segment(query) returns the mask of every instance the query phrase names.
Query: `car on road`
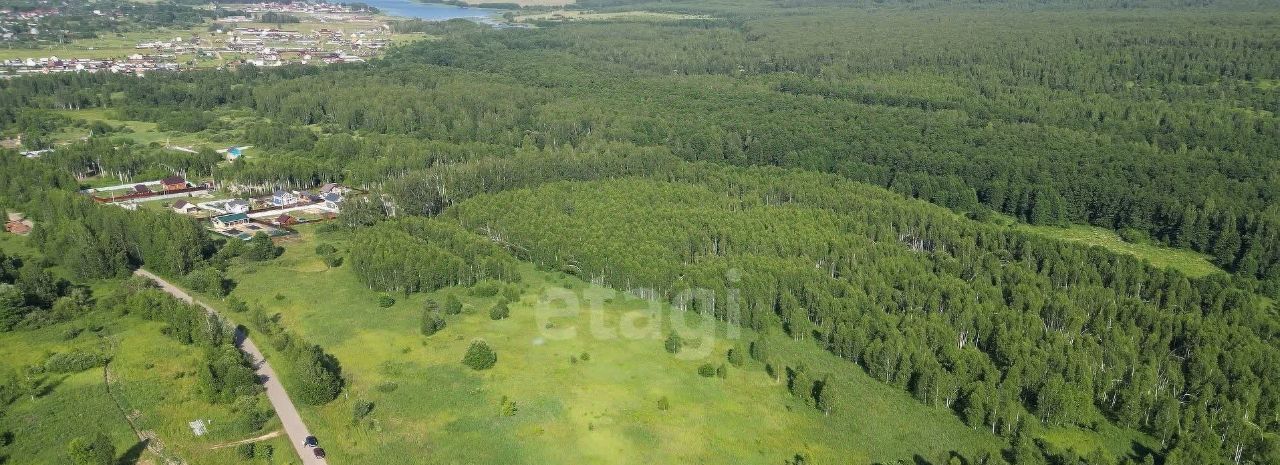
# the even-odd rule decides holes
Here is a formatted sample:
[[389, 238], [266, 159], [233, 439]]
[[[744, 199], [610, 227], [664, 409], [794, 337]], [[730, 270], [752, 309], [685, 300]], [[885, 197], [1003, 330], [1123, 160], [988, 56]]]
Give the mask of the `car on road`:
[[314, 436], [307, 436], [304, 440], [304, 446], [309, 447], [318, 447], [318, 439]]
[[325, 451], [323, 448], [317, 447], [313, 450], [314, 457], [318, 459], [324, 459], [326, 455]]

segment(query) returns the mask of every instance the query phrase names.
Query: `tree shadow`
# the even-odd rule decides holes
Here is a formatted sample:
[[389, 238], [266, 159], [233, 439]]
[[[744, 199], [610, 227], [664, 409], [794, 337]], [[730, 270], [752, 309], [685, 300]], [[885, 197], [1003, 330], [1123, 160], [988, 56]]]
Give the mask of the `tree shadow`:
[[117, 465], [134, 465], [139, 462], [143, 453], [146, 449], [149, 441], [149, 439], [144, 439], [139, 441], [124, 452], [124, 454], [116, 461]]
[[1132, 457], [1140, 462], [1144, 458], [1149, 455], [1155, 454], [1155, 451], [1140, 443], [1136, 441], [1131, 441]]
[[37, 390], [36, 395], [37, 398], [44, 397], [53, 393], [56, 388], [59, 387], [68, 376], [47, 376], [41, 382]]

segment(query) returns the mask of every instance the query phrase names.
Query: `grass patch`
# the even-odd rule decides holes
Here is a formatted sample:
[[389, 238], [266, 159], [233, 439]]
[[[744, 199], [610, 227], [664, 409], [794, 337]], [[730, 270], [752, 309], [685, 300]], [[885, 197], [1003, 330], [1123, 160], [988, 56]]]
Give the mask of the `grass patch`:
[[1123, 241], [1115, 231], [1099, 227], [1080, 225], [1072, 225], [1068, 227], [1046, 226], [1035, 226], [1023, 223], [1015, 223], [1012, 228], [1056, 239], [1102, 247], [1113, 252], [1130, 255], [1161, 268], [1173, 268], [1191, 277], [1200, 277], [1224, 271], [1211, 263], [1208, 256], [1194, 251], [1149, 244], [1140, 244]]

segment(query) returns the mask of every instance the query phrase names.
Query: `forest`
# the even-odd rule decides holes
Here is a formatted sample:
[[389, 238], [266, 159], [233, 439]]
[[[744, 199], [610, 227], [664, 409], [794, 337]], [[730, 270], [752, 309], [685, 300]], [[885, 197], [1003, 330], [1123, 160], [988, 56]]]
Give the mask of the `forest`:
[[[233, 244], [210, 238], [196, 221], [159, 211], [102, 208], [75, 193], [83, 180], [101, 176], [126, 181], [175, 173], [246, 189], [307, 188], [335, 181], [371, 191], [327, 226], [359, 238], [342, 252], [343, 263], [367, 289], [402, 296], [495, 281], [518, 283], [522, 261], [770, 335], [782, 335], [838, 357], [869, 376], [1008, 442], [1005, 453], [964, 463], [1057, 463], [1280, 464], [1280, 222], [1280, 10], [1268, 2], [1102, 1], [921, 2], [800, 0], [739, 2], [586, 0], [579, 6], [605, 12], [642, 9], [690, 15], [686, 19], [545, 22], [529, 29], [497, 29], [464, 21], [398, 23], [396, 27], [438, 37], [402, 45], [370, 63], [156, 73], [143, 78], [100, 74], [58, 74], [0, 81], [0, 132], [56, 149], [36, 161], [0, 151], [0, 206], [29, 213], [37, 222], [29, 242], [78, 281], [122, 279], [140, 265], [224, 296], [223, 274], [232, 262], [270, 263], [275, 254], [269, 240]], [[1119, 253], [1020, 232], [1004, 221], [1046, 226], [1091, 225], [1116, 231], [1127, 241], [1197, 251], [1225, 272], [1194, 278]], [[250, 328], [265, 335], [306, 385], [305, 402], [323, 405], [345, 388], [340, 362], [260, 309], [243, 307]], [[192, 154], [134, 142], [127, 131], [75, 120], [66, 111], [91, 108], [179, 133], [224, 137], [254, 146], [252, 158], [226, 162], [209, 147]], [[5, 328], [33, 326], [75, 292], [69, 283], [50, 287], [36, 266], [0, 258], [6, 301]], [[1041, 429], [1066, 426], [1098, 431], [1105, 424], [1153, 436], [1161, 448], [1124, 457], [1073, 457], [1051, 450], [1034, 439]], [[780, 366], [762, 338], [746, 350], [815, 409], [825, 412], [858, 409], [822, 395], [827, 380], [798, 366]], [[74, 128], [88, 137], [55, 146], [45, 136]], [[692, 288], [740, 298], [685, 299]], [[444, 322], [424, 312], [422, 333], [439, 331]]]

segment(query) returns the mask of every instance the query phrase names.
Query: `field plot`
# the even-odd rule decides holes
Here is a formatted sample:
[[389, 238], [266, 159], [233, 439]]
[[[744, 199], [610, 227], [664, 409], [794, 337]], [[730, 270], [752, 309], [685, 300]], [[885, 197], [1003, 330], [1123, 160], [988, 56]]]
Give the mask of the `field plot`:
[[[348, 237], [302, 227], [302, 239], [288, 245], [284, 256], [273, 263], [232, 267], [231, 274], [238, 284], [233, 296], [282, 314], [285, 324], [337, 356], [349, 383], [346, 396], [324, 407], [303, 410], [306, 417], [336, 460], [353, 463], [404, 463], [403, 457], [428, 455], [442, 463], [776, 463], [800, 453], [821, 464], [856, 457], [858, 462], [940, 456], [951, 446], [970, 451], [999, 444], [995, 437], [964, 426], [950, 413], [922, 406], [905, 394], [873, 380], [850, 364], [779, 338], [780, 357], [799, 359], [838, 378], [846, 409], [826, 416], [789, 395], [781, 382], [767, 375], [758, 363], [749, 362], [741, 368], [729, 366], [726, 379], [700, 377], [696, 370], [702, 363], [725, 364], [725, 351], [747, 339], [727, 339], [723, 325], [683, 332], [691, 343], [679, 358], [663, 351], [663, 330], [635, 337], [593, 335], [594, 327], [617, 328], [623, 316], [630, 322], [671, 317], [668, 309], [652, 312], [647, 301], [625, 297], [571, 278], [526, 269], [508, 320], [492, 321], [487, 313], [498, 297], [486, 297], [487, 292], [451, 288], [429, 296], [441, 301], [450, 293], [464, 301], [464, 314], [447, 317], [447, 328], [428, 338], [418, 332], [425, 296], [400, 296], [392, 308], [378, 308], [378, 293], [365, 289], [345, 267], [328, 269], [312, 251], [319, 242], [343, 246]], [[546, 292], [575, 294], [581, 303], [593, 302], [600, 310], [595, 321], [586, 313], [540, 320], [537, 309], [558, 308], [540, 298]], [[484, 338], [498, 351], [498, 363], [491, 371], [473, 372], [458, 362], [474, 338]], [[352, 407], [358, 401], [374, 402], [370, 418], [352, 426]], [[548, 323], [555, 329], [575, 328], [578, 336], [562, 340], [547, 336]], [[515, 404], [515, 415], [502, 415], [503, 396]], [[657, 407], [665, 397], [669, 411]]]

